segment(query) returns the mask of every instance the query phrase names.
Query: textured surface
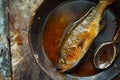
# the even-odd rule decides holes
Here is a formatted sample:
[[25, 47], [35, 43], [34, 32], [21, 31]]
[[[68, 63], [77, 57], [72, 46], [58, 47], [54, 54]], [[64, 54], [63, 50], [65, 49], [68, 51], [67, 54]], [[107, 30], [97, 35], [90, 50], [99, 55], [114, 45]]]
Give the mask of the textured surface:
[[9, 17], [10, 33], [10, 40], [12, 60], [12, 74], [13, 80], [39, 80], [39, 79], [43, 80], [43, 78], [46, 80], [47, 80], [47, 77], [44, 77], [43, 73], [44, 72], [42, 72], [38, 69], [37, 65], [34, 60], [31, 53], [30, 52], [30, 48], [28, 42], [28, 30], [30, 26], [32, 19], [33, 15], [34, 17], [34, 12], [36, 11], [38, 6], [42, 3], [42, 0], [10, 0], [9, 3]]
[[8, 14], [7, 10], [7, 6], [8, 6], [7, 0], [0, 0], [0, 80], [5, 80], [3, 79], [7, 80], [11, 79], [10, 75], [11, 77], [11, 70], [10, 59], [9, 48], [8, 35], [9, 37], [8, 32], [8, 19], [7, 14]]

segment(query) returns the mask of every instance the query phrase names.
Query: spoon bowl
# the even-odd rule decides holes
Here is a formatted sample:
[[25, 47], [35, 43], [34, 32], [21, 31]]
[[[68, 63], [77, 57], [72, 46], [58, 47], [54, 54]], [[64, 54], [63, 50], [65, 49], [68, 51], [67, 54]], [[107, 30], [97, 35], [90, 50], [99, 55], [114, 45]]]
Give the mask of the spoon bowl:
[[93, 59], [95, 67], [99, 69], [105, 69], [109, 67], [114, 61], [116, 57], [116, 49], [115, 45], [111, 42], [105, 42], [107, 43], [103, 43], [97, 50], [94, 56], [94, 61]]
[[118, 27], [117, 31], [112, 41], [110, 42], [106, 42], [99, 46], [95, 53], [93, 61], [94, 62], [94, 66], [98, 69], [105, 69], [111, 66], [109, 65], [113, 65], [112, 64], [116, 58], [116, 51], [117, 53], [115, 44], [117, 40], [120, 33], [120, 27]]

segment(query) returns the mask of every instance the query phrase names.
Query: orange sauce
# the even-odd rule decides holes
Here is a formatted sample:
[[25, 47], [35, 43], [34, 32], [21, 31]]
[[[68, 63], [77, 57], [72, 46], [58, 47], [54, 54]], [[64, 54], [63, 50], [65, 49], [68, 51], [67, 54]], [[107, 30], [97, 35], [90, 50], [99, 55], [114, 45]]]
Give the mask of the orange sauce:
[[[58, 54], [59, 45], [61, 41], [61, 39], [63, 35], [65, 29], [70, 22], [71, 20], [75, 20], [73, 18], [73, 16], [76, 14], [72, 13], [71, 14], [72, 17], [70, 19], [70, 16], [66, 14], [67, 15], [63, 14], [65, 15], [57, 15], [50, 17], [49, 18], [47, 22], [46, 23], [43, 34], [44, 48], [44, 49], [46, 53], [46, 54], [51, 62], [55, 65], [56, 65], [58, 56], [59, 52]], [[77, 66], [68, 72], [68, 74], [70, 74], [80, 76], [88, 76], [93, 75], [97, 73], [96, 69], [94, 68], [92, 60], [93, 56], [89, 56], [85, 59], [87, 60], [85, 60]], [[81, 16], [83, 15], [82, 13]]]

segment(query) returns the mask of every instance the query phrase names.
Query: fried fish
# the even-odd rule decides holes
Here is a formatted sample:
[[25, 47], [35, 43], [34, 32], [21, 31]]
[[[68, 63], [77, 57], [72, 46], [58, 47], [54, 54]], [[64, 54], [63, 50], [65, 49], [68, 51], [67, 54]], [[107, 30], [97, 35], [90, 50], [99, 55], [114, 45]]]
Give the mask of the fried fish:
[[104, 12], [105, 8], [109, 5], [115, 1], [116, 0], [99, 0], [99, 3], [93, 8], [88, 11], [87, 14], [86, 14], [79, 20], [78, 20], [72, 24], [71, 28], [67, 31], [63, 39], [59, 49], [59, 54], [57, 64], [57, 68], [60, 72], [64, 72], [76, 66], [83, 57], [84, 57], [90, 46], [94, 40], [96, 36], [97, 36], [101, 29], [100, 23], [102, 19]]

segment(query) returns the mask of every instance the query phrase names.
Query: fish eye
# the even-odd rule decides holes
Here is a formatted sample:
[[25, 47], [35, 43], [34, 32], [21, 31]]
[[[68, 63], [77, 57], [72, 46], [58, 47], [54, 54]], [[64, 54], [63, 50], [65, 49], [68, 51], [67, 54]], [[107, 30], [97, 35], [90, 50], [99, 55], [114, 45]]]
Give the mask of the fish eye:
[[60, 58], [59, 60], [59, 64], [64, 65], [66, 62], [67, 61], [63, 58]]

